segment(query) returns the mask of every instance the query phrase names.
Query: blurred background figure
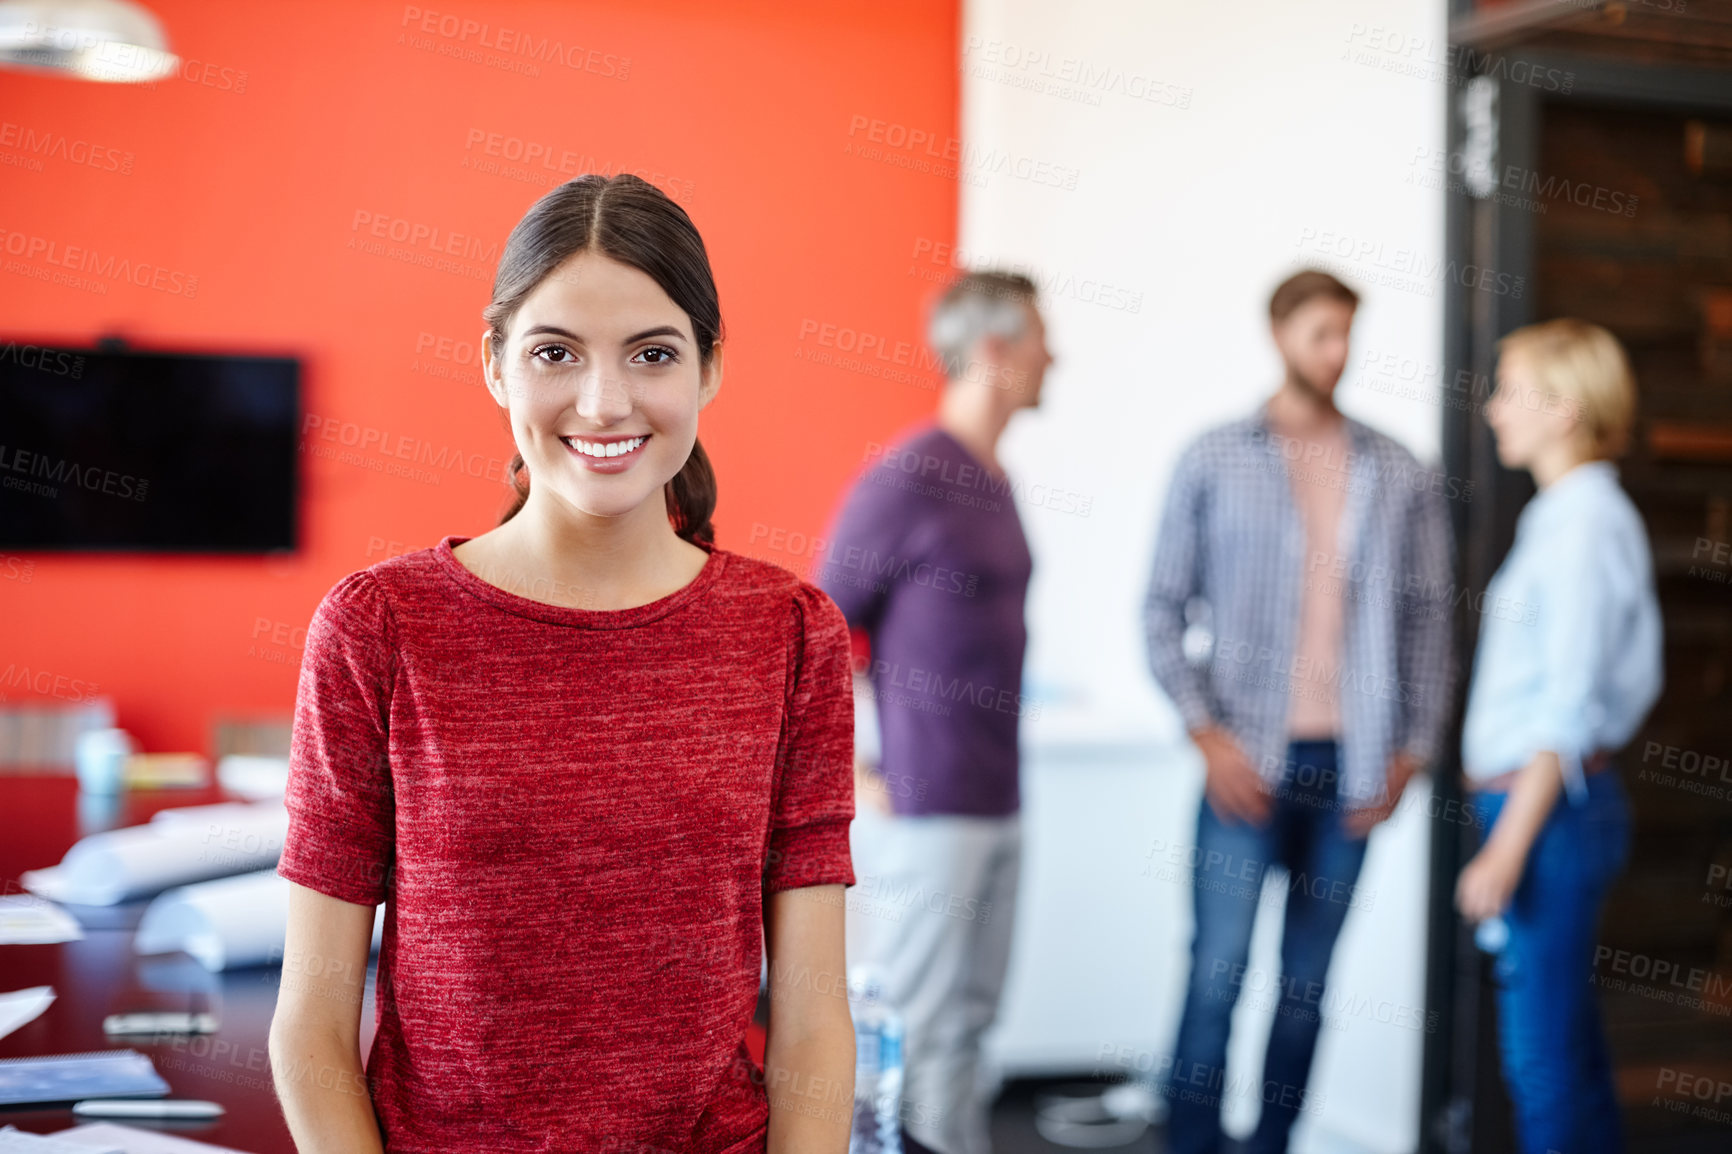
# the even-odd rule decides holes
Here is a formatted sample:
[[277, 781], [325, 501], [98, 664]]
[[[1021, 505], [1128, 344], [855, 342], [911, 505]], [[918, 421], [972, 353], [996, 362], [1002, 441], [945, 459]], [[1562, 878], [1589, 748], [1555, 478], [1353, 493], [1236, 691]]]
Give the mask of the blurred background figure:
[[1038, 405], [1043, 374], [1052, 363], [1032, 281], [1021, 275], [979, 271], [962, 277], [941, 298], [931, 316], [928, 337], [948, 375], [936, 417], [902, 436], [853, 487], [831, 532], [818, 581], [870, 644], [869, 678], [882, 733], [881, 765], [859, 783], [853, 850], [859, 873], [858, 899], [868, 914], [864, 941], [850, 941], [851, 959], [880, 974], [885, 999], [904, 1014], [906, 1075], [903, 1110], [907, 1149], [945, 1154], [982, 1154], [989, 1149], [987, 1107], [979, 1076], [981, 1035], [995, 1018], [1009, 954], [1021, 855], [1018, 732], [1026, 635], [1023, 610], [1033, 565], [1008, 478], [995, 456], [999, 438], [1015, 412]]
[[[1210, 1154], [1219, 1149], [1230, 1021], [1244, 977], [1266, 867], [1284, 865], [1290, 878], [1281, 949], [1280, 1002], [1263, 1063], [1260, 1116], [1251, 1149], [1283, 1152], [1304, 1099], [1321, 1020], [1322, 990], [1337, 936], [1348, 914], [1372, 827], [1389, 816], [1414, 773], [1431, 762], [1448, 723], [1451, 676], [1448, 603], [1452, 551], [1444, 508], [1406, 448], [1336, 409], [1333, 392], [1345, 368], [1358, 295], [1329, 273], [1304, 269], [1281, 283], [1269, 302], [1271, 332], [1286, 373], [1277, 392], [1254, 414], [1203, 433], [1179, 456], [1161, 524], [1144, 611], [1151, 667], [1206, 761], [1205, 799], [1198, 812], [1193, 875], [1195, 921], [1190, 980], [1165, 1091], [1170, 1103], [1169, 1152]], [[1212, 618], [1213, 650], [1207, 666], [1194, 665], [1184, 650], [1187, 613], [1201, 601]], [[1377, 595], [1346, 598], [1347, 576], [1379, 574]]]
[[1661, 619], [1644, 521], [1620, 485], [1613, 459], [1624, 453], [1636, 405], [1632, 372], [1617, 338], [1596, 324], [1565, 318], [1517, 329], [1501, 340], [1497, 387], [1485, 411], [1503, 465], [1530, 472], [1539, 491], [1520, 514], [1514, 543], [1485, 592], [1489, 604], [1522, 607], [1522, 613], [1484, 613], [1464, 725], [1462, 763], [1488, 827], [1484, 845], [1460, 873], [1456, 899], [1464, 917], [1481, 922], [1481, 942], [1497, 954], [1498, 1018], [1503, 1073], [1525, 1153], [1622, 1150], [1618, 1097], [1592, 980], [1600, 913], [1608, 889], [1627, 863], [1631, 839], [1630, 803], [1610, 755], [1630, 742], [1658, 698], [1663, 680]]

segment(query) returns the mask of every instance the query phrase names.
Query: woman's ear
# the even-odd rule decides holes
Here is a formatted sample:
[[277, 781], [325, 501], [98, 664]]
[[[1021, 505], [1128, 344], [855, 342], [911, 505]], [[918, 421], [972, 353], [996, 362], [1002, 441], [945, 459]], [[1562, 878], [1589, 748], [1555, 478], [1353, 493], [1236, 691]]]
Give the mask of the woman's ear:
[[713, 400], [721, 385], [723, 366], [723, 345], [718, 342], [712, 346], [709, 362], [703, 367], [700, 383], [700, 409], [704, 408]]
[[503, 364], [496, 358], [492, 331], [488, 330], [483, 333], [479, 345], [485, 386], [500, 408], [508, 408], [507, 392], [503, 377]]
[[1572, 398], [1560, 395], [1556, 421], [1563, 437], [1571, 441], [1583, 455], [1592, 457], [1598, 440], [1588, 418], [1588, 413]]

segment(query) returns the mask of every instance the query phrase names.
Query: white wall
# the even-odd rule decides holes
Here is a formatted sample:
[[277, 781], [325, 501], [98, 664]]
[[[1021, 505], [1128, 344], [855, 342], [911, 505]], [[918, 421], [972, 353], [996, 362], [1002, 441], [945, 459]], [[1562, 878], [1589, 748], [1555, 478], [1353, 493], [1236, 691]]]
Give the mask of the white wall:
[[[1302, 264], [1323, 264], [1363, 291], [1352, 362], [1339, 394], [1343, 409], [1400, 439], [1428, 462], [1438, 459], [1442, 291], [1434, 270], [1443, 250], [1443, 202], [1434, 167], [1444, 143], [1443, 0], [1321, 0], [1207, 4], [1154, 0], [969, 0], [965, 3], [960, 266], [1024, 266], [1040, 279], [1055, 365], [1038, 411], [1016, 418], [1000, 454], [1022, 487], [1019, 505], [1037, 564], [1029, 603], [1031, 687], [1106, 736], [1163, 744], [1179, 736], [1176, 717], [1147, 674], [1139, 614], [1159, 507], [1178, 448], [1207, 425], [1247, 412], [1278, 383], [1278, 363], [1267, 340], [1266, 300], [1275, 283]], [[1406, 1151], [1415, 1145], [1421, 1031], [1365, 1023], [1324, 1033], [1312, 1084], [1326, 1104], [1301, 1124], [1301, 1149]], [[1421, 803], [1378, 834], [1361, 883], [1378, 893], [1375, 909], [1351, 915], [1331, 975], [1367, 1004], [1422, 1005], [1425, 840], [1430, 834]], [[1123, 990], [1126, 1045], [1170, 1047], [1189, 910], [1162, 916], [1145, 987]], [[1051, 1034], [1036, 1020], [1055, 992], [1038, 951], [1048, 929], [1021, 924], [997, 1050]], [[1149, 769], [1158, 781], [1148, 834], [1193, 822], [1199, 786], [1194, 760], [1170, 757]], [[1240, 1010], [1230, 1065], [1255, 1074], [1268, 1021]], [[1276, 968], [1274, 920], [1266, 916], [1253, 947], [1253, 965]], [[1052, 842], [1090, 839], [1090, 829], [1058, 830], [1036, 815]], [[1228, 1112], [1232, 1129], [1248, 1126], [1254, 1106]], [[1035, 849], [1040, 861], [1066, 859], [1062, 844]], [[1139, 962], [1116, 957], [1107, 968], [1128, 977]], [[1136, 919], [1147, 902], [1113, 907]]]
[[[1161, 497], [1178, 447], [1208, 424], [1242, 414], [1278, 383], [1278, 362], [1267, 340], [1266, 301], [1275, 283], [1302, 264], [1324, 262], [1364, 292], [1341, 407], [1436, 459], [1441, 410], [1389, 391], [1399, 371], [1365, 371], [1362, 356], [1391, 353], [1435, 386], [1441, 349], [1441, 285], [1404, 272], [1411, 261], [1435, 262], [1443, 251], [1442, 192], [1423, 186], [1443, 141], [1445, 85], [1430, 76], [1443, 45], [1443, 0], [1263, 0], [1226, 4], [1141, 0], [967, 0], [964, 30], [963, 136], [975, 174], [961, 182], [960, 248], [966, 263], [1029, 266], [1044, 282], [1050, 342], [1058, 358], [1037, 413], [1020, 415], [1008, 430], [1001, 457], [1030, 493], [1062, 489], [1089, 497], [1088, 516], [1063, 511], [1070, 501], [1023, 509], [1038, 568], [1031, 597], [1031, 675], [1100, 698], [1128, 692], [1138, 710], [1165, 708], [1149, 680], [1135, 624]], [[1098, 105], [1017, 85], [1066, 71], [1121, 76], [1085, 91]], [[1023, 165], [1029, 179], [993, 170], [1000, 155]], [[1112, 286], [1105, 304], [1079, 299], [1097, 284]], [[1075, 174], [1074, 190], [1047, 184]]]

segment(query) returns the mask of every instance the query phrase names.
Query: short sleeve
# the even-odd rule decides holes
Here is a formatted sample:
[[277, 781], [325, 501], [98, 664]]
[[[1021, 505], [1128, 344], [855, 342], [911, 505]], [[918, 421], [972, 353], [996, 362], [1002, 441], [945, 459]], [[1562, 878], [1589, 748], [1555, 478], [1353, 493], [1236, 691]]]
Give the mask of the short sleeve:
[[790, 647], [793, 665], [778, 757], [764, 886], [768, 892], [828, 884], [855, 885], [848, 831], [855, 812], [852, 759], [854, 730], [850, 642], [847, 624], [838, 606], [814, 586], [801, 581], [794, 595], [794, 624]]
[[350, 903], [376, 906], [387, 895], [394, 854], [394, 800], [389, 755], [388, 723], [395, 668], [395, 636], [388, 606], [375, 580], [364, 571], [347, 576], [329, 591], [316, 610], [307, 631], [293, 720], [288, 787], [284, 796], [290, 822], [276, 873], [288, 880]]

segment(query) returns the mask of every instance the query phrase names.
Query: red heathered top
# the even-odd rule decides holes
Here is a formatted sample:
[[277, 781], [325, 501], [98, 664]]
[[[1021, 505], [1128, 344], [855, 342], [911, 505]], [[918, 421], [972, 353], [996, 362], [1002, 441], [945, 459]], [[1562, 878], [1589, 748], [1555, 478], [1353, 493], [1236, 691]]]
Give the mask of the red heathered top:
[[759, 987], [767, 893], [827, 883], [854, 884], [847, 831], [854, 811], [849, 636], [841, 612], [819, 589], [777, 566], [714, 547], [698, 577], [670, 596], [629, 610], [595, 611], [549, 605], [489, 584], [457, 561], [449, 535], [439, 545], [382, 562], [339, 580], [312, 616], [298, 688], [287, 797], [290, 825], [277, 873], [353, 904], [387, 903], [377, 977], [377, 1030], [365, 1070], [387, 1151], [671, 1151], [713, 1154], [763, 1150], [768, 1114], [766, 1091], [743, 1043]]

